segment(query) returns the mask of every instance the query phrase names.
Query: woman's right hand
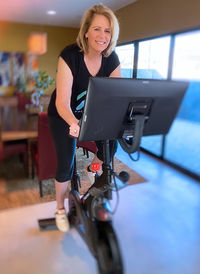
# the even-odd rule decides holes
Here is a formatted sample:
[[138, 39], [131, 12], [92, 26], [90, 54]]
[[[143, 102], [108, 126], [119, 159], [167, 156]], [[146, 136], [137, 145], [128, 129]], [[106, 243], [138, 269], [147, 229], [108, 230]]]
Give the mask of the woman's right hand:
[[73, 122], [69, 128], [69, 134], [73, 137], [78, 138], [80, 129], [80, 126], [78, 124], [74, 123]]

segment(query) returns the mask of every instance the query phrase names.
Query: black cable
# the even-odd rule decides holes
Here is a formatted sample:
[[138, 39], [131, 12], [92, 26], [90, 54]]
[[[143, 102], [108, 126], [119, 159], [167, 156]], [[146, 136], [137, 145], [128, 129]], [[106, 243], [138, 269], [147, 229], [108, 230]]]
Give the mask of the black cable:
[[132, 161], [138, 161], [140, 157], [140, 149], [138, 149], [135, 153], [137, 152], [137, 157], [135, 158], [134, 159], [130, 153], [128, 153], [128, 154]]
[[[112, 171], [113, 171], [112, 175], [114, 183], [114, 184], [116, 191], [116, 203], [114, 209], [115, 210], [112, 210], [111, 214], [113, 215], [115, 214], [119, 204], [119, 194], [117, 185], [114, 171], [114, 158], [113, 147], [112, 149], [111, 159], [112, 167]], [[113, 146], [114, 148], [114, 145]]]

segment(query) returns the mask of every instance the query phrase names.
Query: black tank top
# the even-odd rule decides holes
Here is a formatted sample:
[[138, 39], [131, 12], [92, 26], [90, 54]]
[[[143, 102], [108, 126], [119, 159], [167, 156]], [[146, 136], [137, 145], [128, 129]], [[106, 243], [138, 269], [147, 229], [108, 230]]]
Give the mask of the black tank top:
[[[73, 113], [77, 119], [81, 118], [87, 91], [89, 79], [92, 76], [89, 72], [85, 64], [84, 59], [84, 54], [80, 50], [77, 44], [73, 44], [68, 46], [63, 49], [60, 55], [67, 64], [71, 70], [73, 77], [73, 81], [71, 99], [71, 108]], [[112, 72], [118, 67], [120, 63], [117, 55], [114, 51], [107, 57], [102, 56], [102, 61], [100, 69], [96, 76], [99, 77], [109, 77]], [[58, 116], [60, 117], [58, 113], [55, 105], [56, 93], [56, 88], [51, 97], [50, 103], [48, 109], [48, 115]]]

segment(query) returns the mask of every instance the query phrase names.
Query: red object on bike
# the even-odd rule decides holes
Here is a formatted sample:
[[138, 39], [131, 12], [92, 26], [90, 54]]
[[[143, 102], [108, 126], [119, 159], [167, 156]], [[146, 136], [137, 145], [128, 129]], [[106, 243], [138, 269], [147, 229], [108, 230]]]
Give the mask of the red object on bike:
[[93, 163], [92, 165], [91, 163], [92, 170], [96, 171], [100, 170], [100, 163]]

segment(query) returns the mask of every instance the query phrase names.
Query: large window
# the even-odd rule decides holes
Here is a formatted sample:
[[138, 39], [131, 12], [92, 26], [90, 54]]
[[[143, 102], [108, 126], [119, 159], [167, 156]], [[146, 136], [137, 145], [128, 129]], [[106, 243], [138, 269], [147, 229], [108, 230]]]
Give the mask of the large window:
[[142, 79], [152, 79], [184, 81], [189, 81], [189, 86], [178, 113], [169, 132], [166, 136], [147, 136], [142, 138], [141, 146], [148, 151], [181, 167], [200, 178], [200, 109], [199, 105], [200, 99], [200, 29], [193, 31], [189, 31], [182, 33], [175, 33], [166, 36], [145, 40], [139, 40], [129, 44], [118, 46], [116, 50], [121, 62], [122, 72], [123, 77], [130, 77]]
[[127, 44], [129, 45], [124, 45], [116, 47], [116, 52], [118, 55], [120, 61], [121, 67], [121, 71], [122, 77], [127, 78], [132, 78], [133, 74], [134, 55], [134, 44]]

